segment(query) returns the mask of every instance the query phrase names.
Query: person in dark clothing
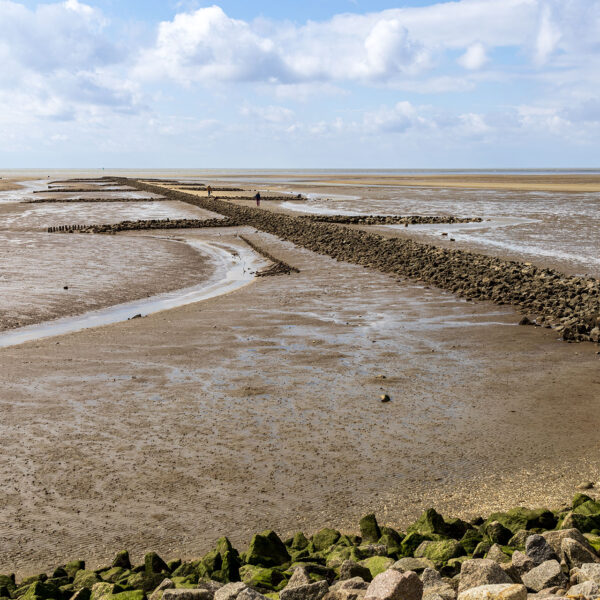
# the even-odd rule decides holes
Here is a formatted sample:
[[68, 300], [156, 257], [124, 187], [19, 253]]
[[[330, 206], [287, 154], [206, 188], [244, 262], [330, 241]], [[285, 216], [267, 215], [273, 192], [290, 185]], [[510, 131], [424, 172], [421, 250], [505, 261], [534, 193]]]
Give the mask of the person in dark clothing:
[[257, 206], [258, 207], [260, 206], [260, 202], [261, 198], [260, 192], [257, 192], [255, 196], [255, 198]]
[[212, 188], [209, 184], [207, 187], [207, 195], [210, 196], [211, 196], [212, 192]]

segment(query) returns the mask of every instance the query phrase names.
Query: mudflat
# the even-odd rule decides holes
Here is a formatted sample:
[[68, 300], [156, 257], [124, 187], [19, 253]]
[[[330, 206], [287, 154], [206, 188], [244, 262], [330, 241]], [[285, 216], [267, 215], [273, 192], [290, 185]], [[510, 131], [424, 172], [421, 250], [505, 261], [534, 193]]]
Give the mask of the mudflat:
[[[371, 177], [366, 174], [349, 174], [321, 175], [317, 173], [293, 176], [289, 179], [299, 184], [303, 182], [322, 185], [385, 186], [398, 186], [442, 188], [536, 191], [563, 192], [600, 192], [600, 175], [594, 174], [585, 175], [577, 174], [545, 174], [541, 175], [527, 174], [512, 175], [508, 174], [490, 175], [463, 174], [425, 175], [413, 176], [377, 174]], [[272, 176], [271, 179], [278, 179], [278, 176]], [[262, 176], [267, 181], [269, 176]]]
[[[559, 343], [551, 330], [517, 327], [518, 314], [508, 308], [461, 301], [451, 295], [299, 249], [272, 236], [245, 231], [247, 236], [301, 271], [290, 276], [262, 278], [232, 294], [133, 321], [0, 350], [2, 365], [1, 537], [0, 562], [6, 570], [34, 572], [77, 556], [104, 563], [118, 548], [127, 547], [137, 558], [150, 547], [165, 556], [198, 556], [225, 533], [242, 548], [253, 532], [272, 526], [283, 535], [301, 528], [310, 533], [324, 524], [351, 530], [364, 511], [375, 510], [383, 522], [402, 527], [428, 505], [461, 517], [517, 504], [557, 504], [569, 497], [578, 481], [600, 476], [596, 462], [598, 421], [591, 407], [600, 393], [595, 345]], [[194, 232], [205, 240], [222, 233]], [[378, 399], [385, 392], [393, 399], [384, 405]]]

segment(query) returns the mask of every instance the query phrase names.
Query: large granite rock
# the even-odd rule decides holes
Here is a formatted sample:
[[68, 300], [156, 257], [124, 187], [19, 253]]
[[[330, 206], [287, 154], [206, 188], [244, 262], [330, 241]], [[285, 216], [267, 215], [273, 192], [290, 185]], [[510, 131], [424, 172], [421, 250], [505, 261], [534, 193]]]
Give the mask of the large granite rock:
[[236, 600], [239, 594], [243, 591], [248, 587], [245, 583], [241, 582], [236, 582], [227, 584], [222, 587], [214, 593], [214, 600]]
[[164, 591], [168, 589], [173, 589], [175, 586], [172, 580], [166, 577], [155, 589], [149, 597], [149, 600], [161, 600]]
[[596, 563], [587, 563], [580, 566], [576, 571], [576, 577], [578, 584], [586, 581], [592, 581], [600, 585], [600, 564]]
[[527, 555], [523, 553], [516, 549], [512, 556], [511, 562], [516, 571], [520, 577], [527, 572], [531, 570], [536, 566], [534, 562]]
[[509, 576], [505, 573], [497, 562], [487, 559], [471, 559], [463, 562], [460, 573], [460, 580], [458, 590], [459, 594], [468, 589], [485, 585], [506, 584], [512, 584], [513, 582]]
[[181, 588], [177, 589], [165, 589], [162, 596], [162, 600], [213, 600], [214, 596], [215, 595], [208, 590], [195, 588]]
[[411, 571], [403, 573], [394, 569], [390, 569], [376, 576], [370, 584], [365, 595], [365, 600], [421, 600], [423, 592], [423, 585], [416, 573]]
[[543, 536], [535, 534], [527, 538], [525, 546], [525, 553], [536, 565], [540, 565], [545, 562], [553, 560], [560, 561], [559, 557]]
[[586, 599], [594, 599], [600, 597], [600, 585], [593, 581], [585, 581], [585, 582], [572, 586], [568, 591], [568, 596], [571, 598], [576, 598], [578, 597]]
[[329, 589], [327, 581], [320, 581], [291, 588], [285, 588], [279, 593], [280, 600], [320, 600], [328, 593]]
[[522, 580], [525, 586], [530, 590], [534, 592], [538, 592], [544, 589], [556, 586], [566, 586], [567, 580], [558, 561], [554, 560], [547, 560], [522, 576]]
[[569, 568], [580, 567], [584, 564], [589, 563], [600, 563], [600, 559], [595, 552], [591, 550], [583, 544], [574, 539], [566, 538], [561, 541], [561, 554], [564, 558]]
[[423, 600], [432, 600], [434, 596], [438, 599], [447, 600], [455, 600], [457, 594], [454, 588], [446, 581], [442, 578], [439, 572], [433, 569], [425, 569], [420, 577], [423, 584]]
[[577, 529], [573, 528], [571, 529], [563, 529], [552, 531], [548, 531], [541, 534], [554, 550], [556, 554], [560, 554], [561, 546], [563, 539], [574, 539], [588, 548], [593, 551], [593, 549], [589, 544], [585, 536]]
[[457, 600], [527, 600], [527, 591], [524, 585], [518, 584], [497, 584], [493, 585], [485, 585], [471, 588], [460, 593]]

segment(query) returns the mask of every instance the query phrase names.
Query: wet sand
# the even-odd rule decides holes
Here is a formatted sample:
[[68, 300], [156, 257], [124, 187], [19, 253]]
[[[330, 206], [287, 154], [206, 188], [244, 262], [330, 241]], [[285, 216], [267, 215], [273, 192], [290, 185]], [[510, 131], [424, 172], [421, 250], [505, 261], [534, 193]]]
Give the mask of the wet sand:
[[[308, 532], [325, 525], [352, 529], [363, 511], [375, 510], [384, 522], [402, 527], [429, 504], [455, 515], [466, 516], [516, 504], [556, 504], [569, 497], [579, 480], [598, 478], [595, 405], [600, 393], [595, 346], [559, 344], [553, 331], [514, 326], [519, 316], [509, 309], [460, 301], [449, 295], [300, 250], [265, 234], [252, 234], [254, 240], [302, 271], [295, 275], [261, 279], [235, 293], [146, 318], [1, 350], [3, 396], [1, 401], [3, 452], [0, 457], [2, 522], [0, 560], [5, 570], [32, 572], [80, 555], [98, 563], [108, 560], [118, 548], [128, 547], [137, 559], [150, 547], [165, 556], [195, 556], [207, 550], [218, 536], [226, 533], [242, 548], [252, 533], [269, 526], [284, 534], [300, 528]], [[387, 405], [378, 401], [384, 391], [393, 398]]]
[[[521, 316], [510, 308], [460, 300], [447, 293], [324, 257], [247, 228], [162, 232], [160, 243], [189, 247], [168, 239], [236, 242], [240, 233], [301, 271], [288, 276], [261, 278], [231, 294], [135, 320], [1, 349], [0, 450], [0, 571], [30, 574], [80, 556], [92, 567], [110, 560], [118, 549], [129, 548], [136, 562], [150, 548], [165, 557], [197, 556], [210, 549], [219, 535], [228, 535], [241, 551], [255, 531], [274, 527], [282, 536], [301, 528], [307, 533], [326, 525], [353, 531], [364, 512], [376, 511], [381, 522], [402, 528], [430, 505], [451, 516], [467, 517], [517, 505], [558, 505], [570, 498], [580, 480], [599, 480], [596, 403], [600, 397], [599, 358], [595, 344], [561, 344], [552, 330], [515, 326]], [[49, 235], [70, 242], [131, 245], [125, 255], [137, 264], [142, 256], [130, 254], [137, 245], [151, 263], [155, 250], [144, 247], [148, 234], [135, 232], [117, 236]], [[378, 401], [382, 392], [392, 396], [389, 404]]]
[[[309, 183], [313, 185], [358, 186], [375, 186], [452, 188], [473, 189], [506, 190], [564, 192], [595, 192], [600, 191], [600, 175], [593, 174], [587, 175], [576, 174], [512, 175], [508, 174], [490, 175], [477, 175], [473, 174], [408, 176], [379, 174], [371, 177], [367, 174], [348, 174], [322, 175], [314, 173], [288, 177], [290, 182], [298, 183]], [[267, 180], [279, 180], [280, 176], [261, 175], [261, 179]], [[243, 180], [239, 175], [233, 178]]]

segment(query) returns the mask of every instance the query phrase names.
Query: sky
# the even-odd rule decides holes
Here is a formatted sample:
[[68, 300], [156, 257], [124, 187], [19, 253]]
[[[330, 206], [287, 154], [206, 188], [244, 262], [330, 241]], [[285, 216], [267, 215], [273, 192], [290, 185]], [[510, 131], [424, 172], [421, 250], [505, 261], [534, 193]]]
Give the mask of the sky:
[[215, 3], [192, 0], [104, 0], [49, 2], [0, 0], [0, 168], [580, 168], [600, 168], [600, 0], [463, 0], [440, 2], [421, 0], [225, 0]]

